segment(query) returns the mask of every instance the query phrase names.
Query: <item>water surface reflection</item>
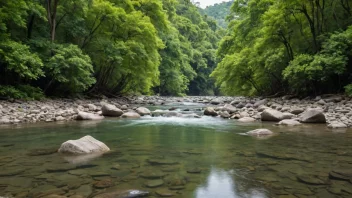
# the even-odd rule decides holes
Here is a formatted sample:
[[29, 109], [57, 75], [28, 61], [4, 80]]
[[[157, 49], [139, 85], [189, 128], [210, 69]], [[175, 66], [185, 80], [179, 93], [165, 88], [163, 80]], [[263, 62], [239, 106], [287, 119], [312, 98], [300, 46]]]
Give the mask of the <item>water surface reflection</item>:
[[234, 174], [234, 170], [227, 171], [222, 169], [212, 167], [210, 172], [204, 184], [200, 185], [195, 191], [194, 198], [212, 198], [216, 197], [231, 198], [240, 198], [238, 197], [245, 198], [263, 198], [267, 197], [265, 193], [262, 193], [263, 189], [250, 189], [249, 192], [244, 192], [240, 184], [236, 184], [233, 178]]

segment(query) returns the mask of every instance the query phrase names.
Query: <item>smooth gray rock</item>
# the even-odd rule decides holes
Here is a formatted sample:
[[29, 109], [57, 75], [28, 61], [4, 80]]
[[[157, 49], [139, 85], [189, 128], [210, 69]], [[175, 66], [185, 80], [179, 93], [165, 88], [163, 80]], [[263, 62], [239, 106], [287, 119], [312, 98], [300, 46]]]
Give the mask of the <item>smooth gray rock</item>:
[[204, 115], [211, 116], [217, 116], [218, 114], [214, 109], [213, 107], [207, 107], [204, 111]]
[[96, 114], [84, 112], [79, 112], [76, 118], [78, 120], [100, 120], [104, 119], [104, 117]]
[[227, 111], [223, 111], [219, 113], [222, 118], [228, 118], [232, 116], [227, 112]]
[[244, 117], [237, 120], [240, 122], [244, 122], [245, 123], [252, 122], [256, 121], [256, 119], [249, 117]]
[[102, 115], [105, 116], [114, 117], [118, 117], [122, 115], [123, 113], [123, 111], [115, 106], [116, 105], [107, 104], [103, 104], [102, 109]]
[[290, 112], [291, 113], [295, 115], [298, 115], [302, 113], [303, 111], [304, 113], [304, 109], [295, 107], [296, 108], [292, 108]]
[[257, 129], [253, 130], [245, 133], [248, 135], [253, 136], [266, 136], [275, 134], [271, 131], [267, 129]]
[[283, 119], [292, 119], [295, 115], [294, 114], [285, 112], [284, 114], [283, 112]]
[[209, 102], [214, 105], [217, 105], [223, 102], [219, 99], [217, 98], [216, 98], [211, 101]]
[[264, 100], [260, 100], [254, 103], [253, 107], [257, 108], [258, 107], [262, 105], [264, 105], [268, 102], [267, 99], [262, 99]]
[[105, 144], [88, 135], [76, 140], [69, 140], [63, 143], [60, 147], [58, 151], [60, 153], [80, 154], [100, 153], [106, 152], [110, 150]]
[[300, 121], [303, 123], [326, 123], [326, 119], [324, 113], [323, 115], [323, 110], [319, 109], [308, 109], [304, 112], [303, 112], [300, 118]]
[[135, 112], [127, 112], [123, 114], [120, 116], [123, 118], [140, 118], [141, 116], [141, 115]]
[[332, 129], [341, 128], [347, 128], [347, 125], [341, 122], [335, 121], [331, 123], [328, 125], [328, 128], [334, 128]]
[[235, 107], [230, 104], [226, 104], [225, 106], [224, 104], [223, 110], [224, 110], [230, 113], [233, 113], [237, 111], [236, 107]]
[[151, 115], [151, 111], [148, 109], [144, 107], [140, 107], [136, 109], [136, 112], [142, 116], [147, 115]]
[[261, 115], [261, 120], [264, 121], [280, 121], [284, 119], [284, 117], [283, 113], [280, 112], [276, 110], [272, 109], [267, 109], [263, 111]]
[[280, 121], [278, 124], [278, 125], [291, 126], [301, 125], [301, 123], [295, 120], [291, 119], [287, 119]]
[[94, 104], [89, 104], [87, 105], [89, 110], [90, 111], [94, 111], [98, 109]]

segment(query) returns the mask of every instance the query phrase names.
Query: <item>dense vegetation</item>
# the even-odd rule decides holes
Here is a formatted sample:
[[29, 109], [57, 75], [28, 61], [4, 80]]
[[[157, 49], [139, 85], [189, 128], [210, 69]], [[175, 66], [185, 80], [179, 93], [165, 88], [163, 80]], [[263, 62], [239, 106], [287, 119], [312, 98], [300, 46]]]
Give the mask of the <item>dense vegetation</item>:
[[231, 8], [231, 18], [227, 34], [221, 41], [217, 54], [221, 61], [211, 76], [215, 78], [222, 91], [227, 94], [248, 95], [260, 94], [267, 95], [285, 93], [308, 95], [342, 92], [344, 87], [352, 95], [352, 85], [348, 85], [352, 82], [352, 15], [352, 0], [292, 0], [288, 1], [280, 0], [235, 0]]
[[[113, 96], [127, 94], [194, 95], [209, 95], [218, 94], [214, 81], [224, 95], [273, 95], [288, 94], [311, 95], [326, 93], [346, 92], [352, 95], [352, 0], [294, 0], [290, 1], [278, 0], [238, 0], [220, 3], [202, 10], [197, 7], [189, 0], [24, 0], [1, 0], [0, 5], [0, 97], [39, 99], [46, 95], [67, 96], [83, 93], [96, 96], [100, 95]], [[226, 31], [219, 27], [216, 20], [222, 24], [227, 17], [228, 26]], [[226, 18], [227, 10], [232, 3], [230, 12]]]
[[208, 77], [216, 65], [215, 55], [217, 44], [220, 38], [216, 32], [217, 27], [216, 22], [201, 15], [196, 7], [188, 0], [45, 0], [1, 0], [0, 5], [0, 97], [25, 98], [32, 98], [37, 99], [47, 95], [68, 96], [83, 92], [88, 94], [113, 96], [123, 94], [143, 94], [184, 95], [213, 94], [214, 84]]
[[230, 10], [232, 3], [233, 5], [233, 1], [234, 0], [220, 3], [213, 4], [215, 5], [208, 6], [204, 9], [200, 9], [200, 12], [203, 14], [216, 20], [219, 26], [223, 28], [226, 28], [228, 23], [226, 20], [227, 16], [230, 14]]

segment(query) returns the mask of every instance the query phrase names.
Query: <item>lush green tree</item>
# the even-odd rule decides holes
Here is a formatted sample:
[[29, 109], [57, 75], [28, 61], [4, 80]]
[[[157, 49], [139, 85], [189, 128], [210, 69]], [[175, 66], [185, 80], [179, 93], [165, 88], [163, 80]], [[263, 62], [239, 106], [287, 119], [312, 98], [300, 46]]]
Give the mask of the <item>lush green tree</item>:
[[203, 14], [216, 20], [217, 23], [220, 27], [225, 28], [227, 27], [227, 23], [226, 19], [230, 12], [231, 5], [233, 4], [233, 1], [227, 1], [229, 2], [224, 2], [213, 4], [215, 5], [208, 6], [204, 9], [200, 9], [200, 12]]
[[261, 0], [235, 0], [231, 9], [229, 29], [221, 41], [217, 54], [221, 61], [211, 76], [216, 79], [217, 84], [226, 94], [245, 94], [249, 95], [258, 94], [267, 95], [280, 93], [315, 94], [340, 91], [351, 79], [350, 73], [350, 39], [348, 26], [352, 24], [350, 1], [346, 0], [341, 1], [325, 0], [310, 1], [298, 0], [289, 1]]
[[216, 64], [215, 49], [219, 38], [215, 21], [202, 16], [197, 8], [188, 0], [77, 0], [23, 0], [15, 1], [5, 0], [0, 2], [0, 76], [1, 96], [19, 97], [35, 98], [24, 92], [22, 86], [32, 86], [32, 90], [40, 89], [38, 97], [43, 91], [48, 95], [68, 96], [78, 93], [86, 92], [111, 96], [134, 93], [142, 94], [183, 95], [187, 93], [205, 94], [200, 90], [213, 90], [213, 81], [209, 80], [208, 76]]

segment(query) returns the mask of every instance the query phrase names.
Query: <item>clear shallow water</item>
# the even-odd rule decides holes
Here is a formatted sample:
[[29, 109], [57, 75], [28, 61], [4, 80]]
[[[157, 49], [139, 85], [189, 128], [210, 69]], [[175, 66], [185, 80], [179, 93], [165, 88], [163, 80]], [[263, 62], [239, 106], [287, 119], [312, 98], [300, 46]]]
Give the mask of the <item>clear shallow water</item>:
[[[258, 123], [242, 124], [235, 121], [209, 117], [195, 118], [155, 118], [149, 117], [136, 120], [108, 119], [102, 121], [86, 122], [54, 123], [6, 127], [0, 127], [0, 196], [37, 197], [51, 193], [64, 195], [68, 197], [76, 194], [86, 197], [105, 190], [112, 191], [130, 189], [138, 189], [151, 191], [151, 197], [160, 197], [156, 192], [167, 191], [177, 197], [204, 198], [223, 197], [227, 198], [246, 197], [352, 197], [352, 131], [330, 131], [322, 125], [307, 125], [291, 128], [274, 127], [271, 123], [265, 124]], [[66, 140], [79, 138], [86, 135], [90, 135], [107, 144], [112, 151], [101, 156], [89, 156], [79, 157], [65, 156], [53, 152]], [[264, 139], [259, 139], [239, 134], [260, 127], [270, 128], [279, 135]]]

